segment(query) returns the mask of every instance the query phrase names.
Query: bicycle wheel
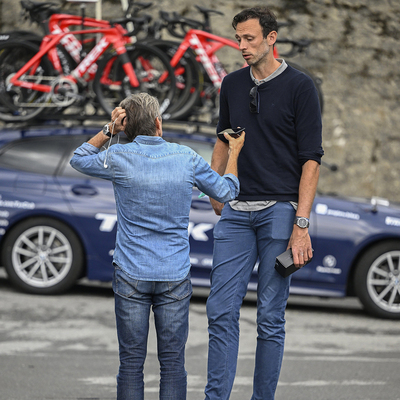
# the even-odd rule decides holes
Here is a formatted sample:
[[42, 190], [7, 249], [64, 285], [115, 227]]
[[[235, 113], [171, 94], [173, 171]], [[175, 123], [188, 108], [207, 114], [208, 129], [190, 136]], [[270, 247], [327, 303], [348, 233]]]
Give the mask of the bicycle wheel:
[[[190, 116], [194, 105], [197, 103], [203, 88], [204, 81], [202, 72], [200, 67], [193, 52], [189, 48], [174, 68], [176, 81], [176, 92], [170, 108], [168, 110], [168, 119], [183, 119]], [[150, 41], [151, 45], [156, 47], [163, 51], [170, 59], [174, 56], [179, 46], [179, 43], [171, 41], [160, 40]]]
[[138, 87], [131, 86], [129, 79], [123, 68], [123, 59], [114, 52], [106, 56], [99, 62], [97, 72], [93, 84], [93, 89], [96, 95], [98, 101], [106, 113], [110, 115], [113, 109], [125, 98], [131, 94], [142, 92], [146, 92], [158, 99], [162, 115], [166, 112], [174, 97], [176, 86], [174, 72], [169, 63], [168, 59], [159, 49], [143, 44], [136, 43], [135, 45], [127, 48], [127, 55], [132, 65], [139, 83]]
[[[44, 111], [45, 107], [44, 103], [48, 102], [49, 93], [40, 92], [30, 89], [14, 86], [10, 84], [11, 77], [17, 72], [39, 51], [39, 47], [34, 44], [17, 40], [13, 41], [11, 40], [0, 44], [0, 120], [7, 122], [18, 122], [31, 120]], [[47, 59], [43, 58], [33, 74], [26, 73], [24, 78], [26, 81], [38, 83], [42, 82], [42, 77], [52, 75], [53, 70], [50, 63]]]
[[312, 80], [317, 90], [317, 94], [318, 94], [321, 112], [322, 115], [324, 104], [324, 100], [322, 90], [321, 88], [322, 80], [314, 76], [311, 72], [297, 64], [290, 61], [285, 60], [287, 64], [288, 64], [292, 67], [304, 73], [309, 76]]

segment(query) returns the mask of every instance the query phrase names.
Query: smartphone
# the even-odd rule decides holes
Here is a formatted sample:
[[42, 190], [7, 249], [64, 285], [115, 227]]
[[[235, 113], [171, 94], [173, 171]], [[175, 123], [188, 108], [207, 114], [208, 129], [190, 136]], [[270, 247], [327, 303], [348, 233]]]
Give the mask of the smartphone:
[[227, 133], [232, 137], [236, 138], [240, 137], [241, 133], [246, 130], [244, 129], [246, 128], [242, 128], [236, 131], [230, 132]]

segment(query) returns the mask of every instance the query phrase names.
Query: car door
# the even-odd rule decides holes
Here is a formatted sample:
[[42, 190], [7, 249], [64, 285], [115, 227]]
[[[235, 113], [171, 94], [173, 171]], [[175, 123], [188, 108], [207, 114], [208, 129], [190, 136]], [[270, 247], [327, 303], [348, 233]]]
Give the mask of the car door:
[[62, 166], [57, 174], [57, 181], [65, 199], [68, 203], [72, 217], [79, 228], [79, 235], [80, 235], [87, 253], [87, 275], [89, 279], [95, 279], [105, 281], [111, 280], [113, 271], [112, 262], [112, 258], [115, 246], [115, 242], [117, 225], [117, 217], [112, 183], [108, 181], [88, 176], [81, 173], [72, 168], [69, 163], [75, 149], [81, 145], [88, 137], [79, 137], [71, 138], [70, 147], [64, 158]]
[[1, 178], [0, 194], [2, 214], [8, 218], [7, 226], [11, 226], [28, 217], [48, 215], [63, 216], [62, 219], [68, 218], [69, 208], [59, 189], [54, 177], [63, 157], [66, 142], [65, 138], [43, 138], [31, 138], [14, 141], [2, 149], [0, 160]]

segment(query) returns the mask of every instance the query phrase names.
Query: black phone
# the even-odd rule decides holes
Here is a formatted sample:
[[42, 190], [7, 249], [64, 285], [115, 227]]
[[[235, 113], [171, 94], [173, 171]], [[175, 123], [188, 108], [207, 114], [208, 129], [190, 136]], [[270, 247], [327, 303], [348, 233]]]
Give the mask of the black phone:
[[245, 128], [242, 128], [236, 131], [230, 132], [227, 133], [231, 136], [235, 138], [241, 137], [240, 136], [243, 131], [245, 131]]
[[[276, 257], [275, 268], [280, 275], [285, 278], [287, 277], [298, 270], [298, 269], [294, 264], [292, 252], [291, 248], [288, 249], [288, 250]], [[311, 262], [313, 258], [311, 258], [303, 265], [306, 265]], [[314, 251], [312, 248], [312, 252], [314, 253]]]

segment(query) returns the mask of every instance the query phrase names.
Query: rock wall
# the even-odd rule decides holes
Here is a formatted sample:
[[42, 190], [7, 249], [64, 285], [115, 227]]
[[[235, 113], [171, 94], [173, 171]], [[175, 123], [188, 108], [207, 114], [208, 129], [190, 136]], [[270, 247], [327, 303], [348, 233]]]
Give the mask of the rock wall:
[[[400, 109], [399, 105], [400, 95], [400, 2], [396, 0], [274, 0], [268, 2], [256, 0], [250, 2], [243, 0], [204, 0], [201, 5], [223, 12], [225, 16], [213, 16], [212, 24], [215, 33], [233, 38], [232, 17], [244, 8], [255, 5], [268, 5], [276, 14], [279, 21], [288, 21], [290, 25], [281, 29], [278, 36], [293, 38], [308, 38], [314, 40], [307, 54], [296, 56], [293, 61], [305, 67], [322, 80], [325, 104], [323, 118], [323, 144], [325, 152], [324, 161], [338, 165], [337, 173], [322, 167], [319, 188], [322, 192], [331, 192], [344, 195], [385, 197], [400, 202]], [[15, 28], [34, 29], [26, 23], [21, 23], [19, 2], [12, 0], [2, 0], [0, 13], [2, 32]], [[190, 17], [197, 18], [193, 0], [157, 0], [149, 12], [156, 16], [160, 10], [176, 11]], [[103, 18], [111, 18], [122, 14], [119, 1], [103, 1]], [[95, 16], [94, 5], [88, 5], [86, 11], [88, 16]], [[79, 13], [79, 6], [66, 3], [65, 8], [74, 9]], [[225, 61], [233, 63], [230, 56], [225, 55]]]

